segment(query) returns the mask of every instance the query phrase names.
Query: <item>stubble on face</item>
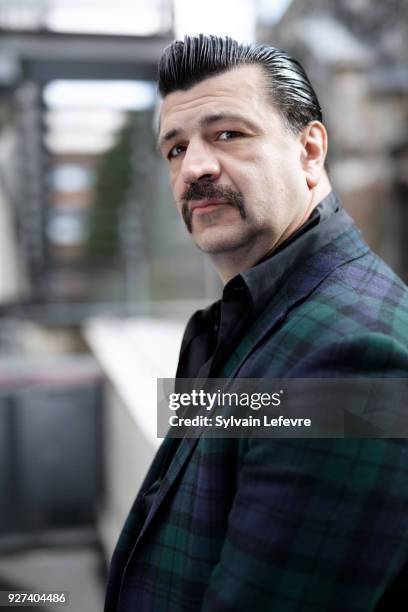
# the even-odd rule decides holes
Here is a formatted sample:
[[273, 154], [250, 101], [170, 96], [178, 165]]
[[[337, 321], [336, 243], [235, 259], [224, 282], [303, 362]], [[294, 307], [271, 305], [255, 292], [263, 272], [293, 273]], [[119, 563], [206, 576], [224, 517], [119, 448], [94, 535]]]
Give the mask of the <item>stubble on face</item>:
[[193, 211], [189, 204], [192, 201], [207, 200], [219, 203], [220, 201], [224, 204], [236, 207], [242, 220], [246, 220], [247, 216], [243, 194], [233, 189], [229, 186], [217, 185], [209, 181], [198, 181], [190, 184], [186, 189], [182, 196], [181, 201], [182, 204], [181, 209], [182, 217], [189, 233], [193, 233]]

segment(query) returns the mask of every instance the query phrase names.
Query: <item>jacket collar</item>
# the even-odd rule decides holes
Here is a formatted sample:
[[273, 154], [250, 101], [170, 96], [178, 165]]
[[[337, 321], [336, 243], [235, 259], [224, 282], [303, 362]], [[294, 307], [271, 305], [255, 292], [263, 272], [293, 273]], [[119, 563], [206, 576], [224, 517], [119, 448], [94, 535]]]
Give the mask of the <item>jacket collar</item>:
[[304, 262], [331, 242], [348, 228], [353, 222], [344, 211], [336, 194], [332, 191], [314, 210], [308, 221], [293, 235], [288, 238], [280, 247], [278, 251], [252, 268], [236, 277], [235, 284], [238, 277], [246, 288], [250, 301], [253, 318], [257, 317], [264, 309], [266, 305], [286, 282], [293, 272]]

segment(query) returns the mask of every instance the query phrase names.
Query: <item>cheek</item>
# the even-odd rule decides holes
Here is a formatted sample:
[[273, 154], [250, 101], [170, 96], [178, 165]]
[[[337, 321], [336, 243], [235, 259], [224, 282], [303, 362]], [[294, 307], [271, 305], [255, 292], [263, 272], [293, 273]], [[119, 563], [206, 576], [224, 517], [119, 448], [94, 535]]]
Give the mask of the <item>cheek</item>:
[[173, 197], [176, 203], [180, 201], [182, 193], [183, 193], [182, 189], [182, 185], [180, 181], [175, 177], [170, 176], [170, 186], [172, 191]]
[[171, 168], [169, 175], [170, 184], [173, 192], [175, 194], [177, 193], [180, 197], [184, 193], [186, 185], [183, 179], [183, 177], [179, 167], [176, 167], [176, 164], [174, 163]]
[[185, 185], [176, 181], [173, 183], [172, 181], [170, 184], [172, 192], [174, 205], [179, 214], [181, 215], [181, 211], [182, 207], [181, 199], [185, 189]]

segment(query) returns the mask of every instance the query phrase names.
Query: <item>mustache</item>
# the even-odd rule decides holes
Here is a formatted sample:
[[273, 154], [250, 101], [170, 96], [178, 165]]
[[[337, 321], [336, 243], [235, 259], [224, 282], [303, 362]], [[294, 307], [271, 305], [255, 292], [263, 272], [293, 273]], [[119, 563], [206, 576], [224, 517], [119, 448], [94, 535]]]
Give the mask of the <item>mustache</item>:
[[190, 184], [183, 194], [181, 199], [182, 203], [182, 216], [189, 232], [192, 233], [192, 212], [189, 208], [188, 201], [195, 201], [205, 199], [221, 200], [237, 208], [242, 219], [246, 220], [246, 211], [244, 203], [244, 198], [242, 193], [233, 189], [227, 185], [214, 184], [212, 181], [198, 181]]

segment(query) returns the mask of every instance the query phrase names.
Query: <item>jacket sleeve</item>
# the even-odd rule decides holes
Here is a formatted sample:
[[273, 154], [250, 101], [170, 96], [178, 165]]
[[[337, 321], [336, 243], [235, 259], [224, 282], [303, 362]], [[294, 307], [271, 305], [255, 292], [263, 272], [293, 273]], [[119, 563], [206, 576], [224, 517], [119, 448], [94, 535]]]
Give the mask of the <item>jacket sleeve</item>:
[[[202, 612], [253, 611], [277, 612], [326, 610], [344, 612], [375, 610], [378, 602], [408, 559], [408, 445], [405, 439], [252, 439], [247, 441], [239, 474], [237, 490], [229, 516], [227, 532], [219, 560], [212, 573], [202, 606]], [[379, 334], [376, 338], [357, 337], [322, 350], [299, 363], [291, 376], [354, 376], [406, 375], [407, 353], [403, 347]]]

